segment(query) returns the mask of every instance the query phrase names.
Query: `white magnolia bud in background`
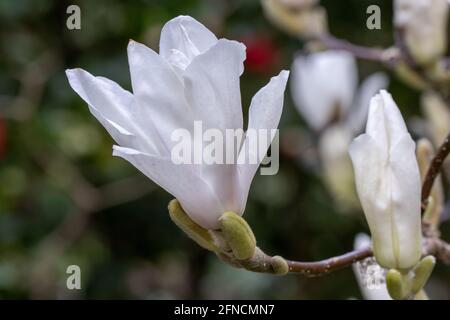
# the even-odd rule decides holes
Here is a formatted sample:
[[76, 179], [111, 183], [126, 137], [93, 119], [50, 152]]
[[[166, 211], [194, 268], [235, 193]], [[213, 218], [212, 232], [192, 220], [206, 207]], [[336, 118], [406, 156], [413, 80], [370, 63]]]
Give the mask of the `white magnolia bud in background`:
[[[366, 269], [366, 274], [362, 274], [361, 271], [360, 264], [365, 262], [364, 261], [353, 264], [352, 267], [360, 289], [363, 297], [366, 300], [392, 300], [387, 290], [385, 282], [385, 271], [375, 262]], [[366, 248], [371, 247], [371, 241], [370, 236], [364, 233], [360, 233], [356, 235], [354, 243], [354, 249], [358, 250]], [[374, 285], [368, 287], [368, 282], [374, 282]], [[378, 277], [375, 279], [368, 279], [368, 277]]]
[[445, 54], [447, 43], [447, 31], [448, 9], [449, 5], [448, 0], [395, 0], [394, 5], [394, 23], [397, 28], [403, 31], [405, 42], [412, 56], [418, 63], [427, 64], [434, 61]]
[[261, 0], [265, 15], [273, 24], [285, 32], [293, 36], [302, 37], [316, 37], [326, 33], [328, 25], [327, 22], [327, 15], [325, 9], [319, 6], [312, 6], [317, 1], [311, 0]]
[[397, 106], [389, 93], [383, 90], [379, 94], [373, 97], [370, 104], [366, 133], [361, 135], [352, 142], [349, 151], [353, 163], [357, 190], [372, 236], [374, 254], [378, 263], [384, 268], [407, 269], [417, 264], [421, 255], [421, 214], [420, 205], [421, 187], [419, 170], [415, 152], [415, 144], [407, 130], [405, 123]]
[[339, 120], [346, 120], [340, 123], [353, 133], [360, 133], [367, 119], [368, 105], [371, 98], [378, 91], [387, 87], [389, 82], [387, 76], [382, 73], [375, 73], [364, 80], [357, 91], [358, 73], [355, 57], [347, 52], [330, 50], [324, 52], [314, 53], [306, 56], [300, 55], [295, 58], [292, 66], [291, 91], [295, 106], [310, 126], [316, 130], [321, 130], [334, 119]]
[[301, 55], [295, 58], [292, 68], [291, 90], [293, 99], [296, 107], [311, 127], [317, 130], [323, 129], [331, 120], [335, 116], [339, 117], [346, 113], [351, 106], [357, 87], [358, 78], [356, 62], [353, 56], [347, 52], [339, 51], [326, 51], [303, 56]]
[[443, 143], [446, 138], [448, 134], [450, 121], [450, 111], [448, 107], [442, 99], [442, 98], [431, 92], [428, 92], [422, 95], [422, 110], [424, 115], [426, 119], [426, 126], [435, 146], [439, 146]]

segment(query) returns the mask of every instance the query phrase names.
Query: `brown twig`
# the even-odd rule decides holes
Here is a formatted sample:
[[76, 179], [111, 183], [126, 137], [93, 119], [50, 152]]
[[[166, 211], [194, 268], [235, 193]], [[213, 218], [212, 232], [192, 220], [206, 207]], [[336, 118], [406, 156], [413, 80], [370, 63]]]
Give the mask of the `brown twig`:
[[374, 48], [364, 46], [356, 45], [345, 40], [337, 38], [330, 34], [324, 34], [319, 36], [317, 40], [324, 45], [327, 49], [334, 50], [341, 50], [346, 51], [353, 54], [355, 57], [366, 60], [379, 62], [388, 67], [393, 68], [398, 61], [400, 57], [395, 54], [388, 54], [388, 49]]
[[429, 197], [435, 180], [440, 171], [444, 161], [450, 152], [450, 133], [438, 150], [436, 154], [432, 160], [423, 182], [422, 189], [421, 199], [422, 203], [422, 211], [426, 210], [427, 202]]
[[343, 268], [353, 264], [354, 263], [365, 259], [373, 255], [371, 248], [365, 248], [346, 253], [342, 255], [315, 262], [309, 262], [287, 261], [289, 266], [289, 272], [299, 273], [305, 275], [309, 277], [314, 277], [326, 275], [332, 272]]

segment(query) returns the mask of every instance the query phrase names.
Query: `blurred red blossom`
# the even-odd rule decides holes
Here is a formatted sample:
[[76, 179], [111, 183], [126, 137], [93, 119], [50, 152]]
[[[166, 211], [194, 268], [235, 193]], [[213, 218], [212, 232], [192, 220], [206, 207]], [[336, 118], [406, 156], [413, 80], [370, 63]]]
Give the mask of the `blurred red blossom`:
[[240, 39], [247, 46], [246, 52], [247, 58], [246, 56], [245, 66], [246, 70], [252, 72], [265, 74], [272, 73], [277, 67], [281, 59], [280, 51], [279, 49], [271, 38], [266, 36], [262, 36], [257, 34], [252, 34]]

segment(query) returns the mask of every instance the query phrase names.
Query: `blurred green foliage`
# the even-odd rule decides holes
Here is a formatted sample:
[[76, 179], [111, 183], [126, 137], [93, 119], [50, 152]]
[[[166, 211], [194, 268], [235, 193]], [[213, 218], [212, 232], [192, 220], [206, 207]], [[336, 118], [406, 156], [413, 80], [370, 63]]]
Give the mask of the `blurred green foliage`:
[[[301, 41], [282, 34], [265, 19], [258, 0], [143, 0], [129, 1], [1, 0], [0, 8], [0, 120], [6, 124], [6, 146], [0, 160], [0, 298], [156, 298], [249, 298], [304, 299], [361, 297], [351, 268], [317, 279], [309, 279], [299, 276], [274, 277], [231, 268], [206, 251], [199, 248], [171, 223], [166, 208], [171, 197], [123, 160], [111, 156], [112, 140], [90, 114], [85, 104], [70, 88], [64, 73], [64, 69], [78, 67], [114, 80], [127, 89], [131, 89], [126, 52], [127, 40], [132, 38], [157, 50], [160, 29], [166, 21], [180, 14], [191, 15], [205, 24], [219, 36], [237, 40], [267, 38], [278, 58], [266, 61], [265, 72], [246, 70], [241, 81], [244, 114], [254, 93], [282, 68], [289, 68], [294, 54], [303, 48]], [[279, 175], [255, 177], [245, 215], [260, 244], [267, 252], [298, 260], [318, 260], [351, 250], [355, 233], [368, 230], [361, 212], [340, 212], [325, 187], [317, 169], [282, 153]], [[364, 45], [389, 46], [392, 42], [392, 1], [324, 0], [322, 4], [328, 10], [330, 29], [336, 35]], [[410, 116], [419, 114], [418, 93], [392, 79], [390, 89], [403, 111]], [[280, 134], [296, 128], [308, 139], [305, 124], [295, 110], [288, 91], [286, 96]], [[439, 265], [429, 284], [431, 297], [450, 298], [450, 270]], [[78, 264], [82, 270], [82, 290], [68, 291], [65, 286], [67, 265]], [[366, 30], [366, 7], [378, 3], [382, 9], [382, 30]], [[65, 25], [69, 4], [79, 4], [82, 14], [82, 30], [68, 30]], [[359, 61], [361, 78], [380, 69], [380, 65]], [[444, 224], [444, 238], [449, 236], [449, 226]]]

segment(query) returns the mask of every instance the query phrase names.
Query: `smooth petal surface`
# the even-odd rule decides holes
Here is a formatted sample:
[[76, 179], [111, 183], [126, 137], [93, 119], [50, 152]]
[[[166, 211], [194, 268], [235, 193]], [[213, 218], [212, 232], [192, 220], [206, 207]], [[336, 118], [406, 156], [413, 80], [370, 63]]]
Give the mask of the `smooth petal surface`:
[[159, 154], [168, 156], [173, 145], [171, 138], [171, 134], [175, 129], [184, 128], [192, 130], [193, 122], [190, 111], [183, 94], [184, 89], [182, 81], [166, 61], [152, 50], [144, 45], [134, 41], [130, 41], [128, 48], [128, 55], [133, 91], [137, 106], [140, 116], [138, 120], [142, 126], [152, 130], [149, 134], [152, 138], [158, 142], [159, 149]]
[[[206, 52], [195, 57], [185, 71], [184, 76], [184, 91], [186, 99], [195, 120], [202, 120], [203, 130], [217, 129], [224, 133], [226, 129], [242, 129], [243, 124], [239, 77], [243, 70], [243, 62], [245, 58], [245, 47], [238, 42], [221, 39]], [[240, 204], [239, 182], [234, 164], [208, 164], [201, 168], [201, 174], [219, 196], [227, 210], [233, 211], [239, 214], [243, 213]], [[233, 153], [233, 157], [237, 158], [236, 150], [225, 146], [224, 154]]]
[[165, 24], [161, 31], [160, 44], [160, 55], [167, 60], [171, 59], [174, 52], [178, 55], [182, 53], [189, 63], [196, 56], [203, 53], [212, 47], [217, 41], [216, 36], [203, 25], [194, 19], [188, 16], [178, 16]]
[[319, 130], [323, 128], [331, 119], [337, 111], [341, 116], [347, 112], [351, 105], [355, 94], [358, 80], [356, 63], [352, 55], [348, 53], [340, 51], [327, 51], [306, 56], [298, 56], [294, 61], [292, 68], [292, 75], [291, 88], [293, 99], [298, 110], [312, 128]]
[[243, 71], [243, 63], [245, 59], [245, 46], [235, 41], [221, 39], [208, 51], [196, 57], [188, 67], [185, 72], [184, 77], [184, 92], [188, 103], [192, 111], [195, 120], [202, 120], [205, 128], [230, 129], [242, 128], [243, 124], [240, 88], [240, 83], [239, 78]]
[[121, 157], [131, 163], [140, 171], [168, 192], [178, 199], [186, 213], [197, 223], [205, 229], [217, 228], [218, 218], [226, 211], [222, 206], [216, 195], [206, 182], [197, 175], [194, 165], [187, 165], [183, 164], [177, 165], [173, 164], [170, 158], [164, 158], [143, 153], [133, 149], [114, 146], [113, 155]]
[[[287, 81], [289, 76], [289, 72], [284, 70], [277, 76], [272, 78], [269, 83], [258, 91], [252, 99], [249, 111], [248, 130], [268, 129], [267, 130], [277, 129], [281, 117], [284, 99], [284, 94]], [[248, 160], [243, 164], [239, 163], [238, 166], [240, 186], [240, 192], [242, 196], [243, 206], [245, 205], [252, 180], [272, 141], [269, 139], [263, 143], [258, 140], [258, 148], [251, 144], [247, 135], [240, 151], [239, 158], [244, 158]], [[258, 163], [248, 163], [254, 153], [256, 153], [256, 159], [258, 159]]]
[[107, 130], [116, 142], [122, 145], [137, 148], [149, 153], [156, 153], [156, 148], [151, 139], [144, 139], [138, 137], [142, 133], [135, 120], [137, 119], [135, 102], [133, 95], [129, 92], [123, 89], [116, 83], [108, 79], [101, 77], [95, 77], [86, 71], [79, 69], [66, 70], [66, 72], [69, 82], [74, 91], [78, 93], [88, 104], [91, 112]]
[[375, 255], [378, 263], [385, 268], [397, 268], [404, 269], [412, 267], [419, 260], [421, 252], [420, 194], [420, 176], [417, 161], [415, 155], [415, 144], [408, 133], [401, 114], [391, 96], [386, 91], [381, 91], [381, 93], [373, 98], [371, 102], [366, 132], [354, 140], [349, 150], [355, 172], [356, 186], [372, 236]]
[[[168, 192], [175, 196], [192, 219], [204, 228], [213, 229], [218, 227], [218, 218], [227, 210], [242, 215], [249, 186], [259, 164], [238, 167], [236, 163], [242, 141], [231, 149], [226, 140], [222, 151], [227, 161], [205, 163], [205, 148], [212, 145], [205, 138], [208, 129], [213, 129], [226, 137], [226, 129], [243, 131], [243, 120], [239, 80], [244, 68], [245, 46], [240, 43], [223, 39], [219, 40], [200, 23], [189, 17], [181, 16], [168, 22], [162, 30], [159, 54], [142, 44], [130, 40], [128, 47], [128, 56], [133, 94], [122, 89], [110, 80], [93, 76], [83, 71], [68, 71], [68, 77], [72, 87], [89, 103], [91, 111], [121, 146], [114, 146], [114, 154], [127, 160]], [[283, 72], [255, 95], [250, 108], [249, 128], [276, 129], [280, 118], [288, 72]], [[193, 164], [174, 164], [184, 156], [184, 152], [194, 151]], [[200, 164], [196, 159], [198, 137], [202, 151]], [[264, 155], [268, 147], [268, 143], [257, 152]], [[173, 133], [180, 133], [181, 140], [175, 139]], [[227, 162], [231, 153], [234, 163]], [[200, 120], [201, 132], [196, 131]], [[182, 150], [179, 154], [173, 150]]]

